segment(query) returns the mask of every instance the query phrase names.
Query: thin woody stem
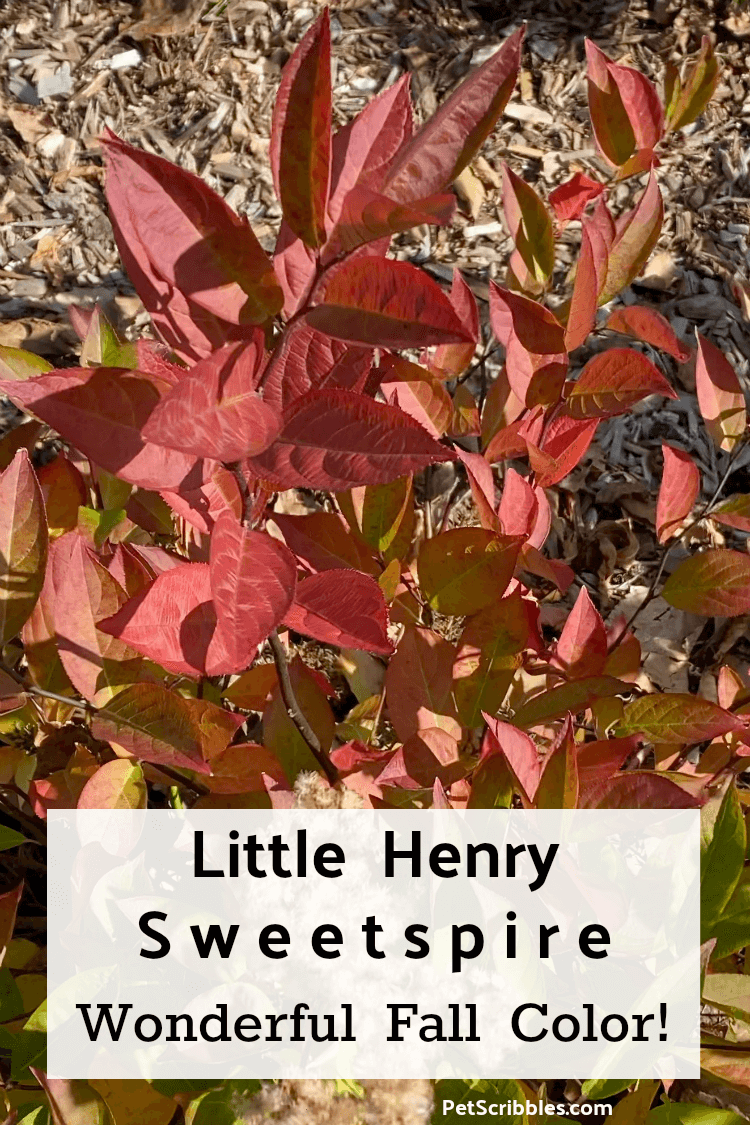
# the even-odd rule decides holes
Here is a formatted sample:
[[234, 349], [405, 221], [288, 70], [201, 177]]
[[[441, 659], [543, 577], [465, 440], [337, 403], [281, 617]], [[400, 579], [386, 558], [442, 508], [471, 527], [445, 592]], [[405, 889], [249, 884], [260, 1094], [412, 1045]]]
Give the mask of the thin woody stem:
[[320, 741], [303, 713], [297, 700], [291, 680], [286, 651], [275, 629], [268, 637], [278, 675], [281, 695], [289, 717], [320, 766], [332, 787], [339, 781], [338, 772], [321, 745]]

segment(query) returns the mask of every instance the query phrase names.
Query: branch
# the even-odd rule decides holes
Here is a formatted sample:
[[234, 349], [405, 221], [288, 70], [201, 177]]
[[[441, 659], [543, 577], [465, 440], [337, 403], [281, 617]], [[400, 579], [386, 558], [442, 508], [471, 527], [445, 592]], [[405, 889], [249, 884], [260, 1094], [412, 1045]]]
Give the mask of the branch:
[[317, 736], [302, 711], [296, 698], [291, 680], [286, 651], [275, 629], [268, 637], [278, 675], [281, 695], [290, 719], [320, 766], [332, 787], [338, 782], [338, 772], [321, 745]]

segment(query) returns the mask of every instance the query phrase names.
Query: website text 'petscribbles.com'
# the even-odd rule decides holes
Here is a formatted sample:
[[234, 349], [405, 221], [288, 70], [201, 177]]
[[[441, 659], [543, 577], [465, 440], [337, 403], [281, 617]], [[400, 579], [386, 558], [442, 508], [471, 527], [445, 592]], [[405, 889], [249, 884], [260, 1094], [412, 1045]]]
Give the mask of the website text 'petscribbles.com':
[[442, 1114], [445, 1118], [450, 1114], [456, 1114], [460, 1116], [487, 1117], [503, 1117], [510, 1119], [526, 1114], [527, 1118], [535, 1116], [544, 1117], [606, 1117], [611, 1115], [613, 1107], [607, 1103], [560, 1104], [554, 1102], [509, 1100], [499, 1102], [481, 1098], [455, 1104], [451, 1099], [442, 1099]]

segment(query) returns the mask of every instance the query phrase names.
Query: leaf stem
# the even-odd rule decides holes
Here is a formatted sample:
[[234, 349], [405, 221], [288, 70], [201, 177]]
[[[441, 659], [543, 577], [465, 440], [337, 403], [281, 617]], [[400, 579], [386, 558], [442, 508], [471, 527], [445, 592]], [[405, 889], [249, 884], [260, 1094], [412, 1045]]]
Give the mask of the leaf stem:
[[287, 656], [285, 649], [275, 629], [268, 638], [277, 671], [282, 699], [291, 720], [323, 771], [330, 784], [334, 786], [338, 781], [338, 772], [323, 748], [315, 732], [304, 715], [297, 700], [291, 680]]

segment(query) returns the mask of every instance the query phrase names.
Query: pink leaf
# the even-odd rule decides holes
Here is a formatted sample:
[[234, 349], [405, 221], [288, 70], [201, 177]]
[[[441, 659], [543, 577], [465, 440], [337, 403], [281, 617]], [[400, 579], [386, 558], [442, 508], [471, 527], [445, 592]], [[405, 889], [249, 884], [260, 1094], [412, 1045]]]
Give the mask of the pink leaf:
[[338, 387], [360, 391], [370, 369], [374, 352], [371, 348], [353, 346], [316, 331], [303, 321], [298, 321], [288, 328], [263, 375], [263, 396], [267, 404], [280, 409], [286, 409], [310, 390]]
[[700, 473], [691, 456], [684, 451], [673, 447], [663, 442], [662, 447], [664, 462], [662, 479], [657, 501], [656, 514], [656, 526], [658, 541], [663, 543], [669, 540], [677, 531], [692, 509], [700, 490]]
[[454, 268], [450, 300], [460, 322], [470, 335], [472, 342], [464, 344], [445, 344], [438, 347], [428, 362], [428, 367], [434, 376], [444, 379], [455, 378], [467, 368], [473, 358], [479, 336], [479, 314], [474, 294], [458, 270]]
[[532, 547], [540, 548], [549, 534], [551, 523], [551, 514], [550, 507], [543, 489], [532, 484], [510, 467], [506, 473], [503, 492], [498, 512], [503, 532], [508, 535], [522, 535]]
[[209, 650], [208, 659], [232, 666], [232, 671], [241, 671], [250, 665], [258, 647], [285, 616], [294, 600], [296, 583], [296, 563], [289, 549], [265, 533], [251, 530], [243, 526], [228, 512], [217, 519], [211, 537], [210, 564], [210, 585], [217, 618], [217, 629]]
[[255, 391], [258, 367], [263, 355], [262, 342], [257, 340], [250, 344], [229, 344], [197, 363], [157, 405], [144, 425], [142, 433], [145, 439], [194, 456], [229, 462], [241, 460], [268, 447], [278, 434], [281, 418]]
[[364, 396], [341, 390], [310, 391], [285, 413], [280, 437], [268, 450], [248, 462], [253, 472], [281, 489], [300, 487], [341, 491], [358, 485], [386, 483], [437, 462], [451, 459], [451, 451], [438, 443], [416, 422], [396, 407], [375, 402]]
[[325, 240], [325, 220], [331, 173], [331, 85], [330, 20], [327, 8], [305, 35], [284, 69], [278, 91], [271, 126], [270, 158], [274, 184], [286, 221], [297, 236], [309, 247], [319, 247]]
[[562, 632], [555, 648], [554, 656], [551, 662], [554, 666], [562, 670], [568, 679], [579, 679], [596, 676], [602, 674], [607, 652], [607, 638], [603, 619], [594, 606], [585, 587], [582, 587], [575, 604], [566, 621]]
[[245, 219], [238, 216], [202, 179], [160, 158], [126, 144], [108, 130], [103, 140], [107, 157], [107, 197], [118, 248], [129, 277], [164, 340], [185, 358], [197, 360], [231, 340], [245, 337], [247, 325], [262, 323], [281, 309], [282, 297], [272, 266]]
[[734, 369], [720, 350], [702, 335], [697, 334], [698, 348], [696, 363], [696, 388], [700, 410], [712, 439], [721, 449], [730, 450], [744, 433], [747, 419], [744, 394]]
[[456, 648], [430, 629], [412, 627], [407, 629], [387, 669], [385, 681], [386, 699], [390, 720], [399, 738], [404, 742], [418, 731], [433, 727], [439, 728], [460, 739], [463, 730], [457, 719], [452, 693], [452, 674]]
[[527, 802], [533, 801], [539, 784], [541, 769], [537, 747], [530, 736], [512, 725], [485, 714], [489, 735], [487, 747], [482, 756], [483, 760], [492, 753], [502, 753], [511, 769], [520, 786], [522, 794], [526, 797]]
[[338, 569], [325, 571], [302, 580], [297, 589], [293, 603], [284, 615], [284, 624], [288, 627], [325, 643], [350, 648], [357, 648], [389, 656], [394, 650], [387, 636], [388, 616], [387, 609], [379, 584], [371, 577], [353, 570]]
[[437, 284], [422, 271], [406, 262], [373, 258], [354, 257], [348, 259], [328, 272], [314, 294], [314, 305], [306, 314], [307, 324], [334, 337], [355, 343], [397, 349], [468, 341], [471, 333], [461, 324], [449, 300]]
[[557, 483], [570, 473], [584, 456], [590, 445], [598, 425], [598, 419], [578, 420], [567, 415], [560, 415], [550, 425], [544, 440], [544, 448], [540, 450], [536, 444], [527, 438], [526, 442], [529, 452], [529, 460], [536, 477], [536, 485], [541, 488], [548, 488]]
[[102, 468], [144, 488], [178, 488], [195, 470], [196, 458], [144, 440], [142, 430], [159, 401], [164, 385], [155, 383], [151, 377], [141, 373], [100, 367], [87, 369], [70, 368], [39, 376], [22, 383], [0, 381], [0, 390], [23, 408], [31, 411], [59, 432], [73, 445]]

